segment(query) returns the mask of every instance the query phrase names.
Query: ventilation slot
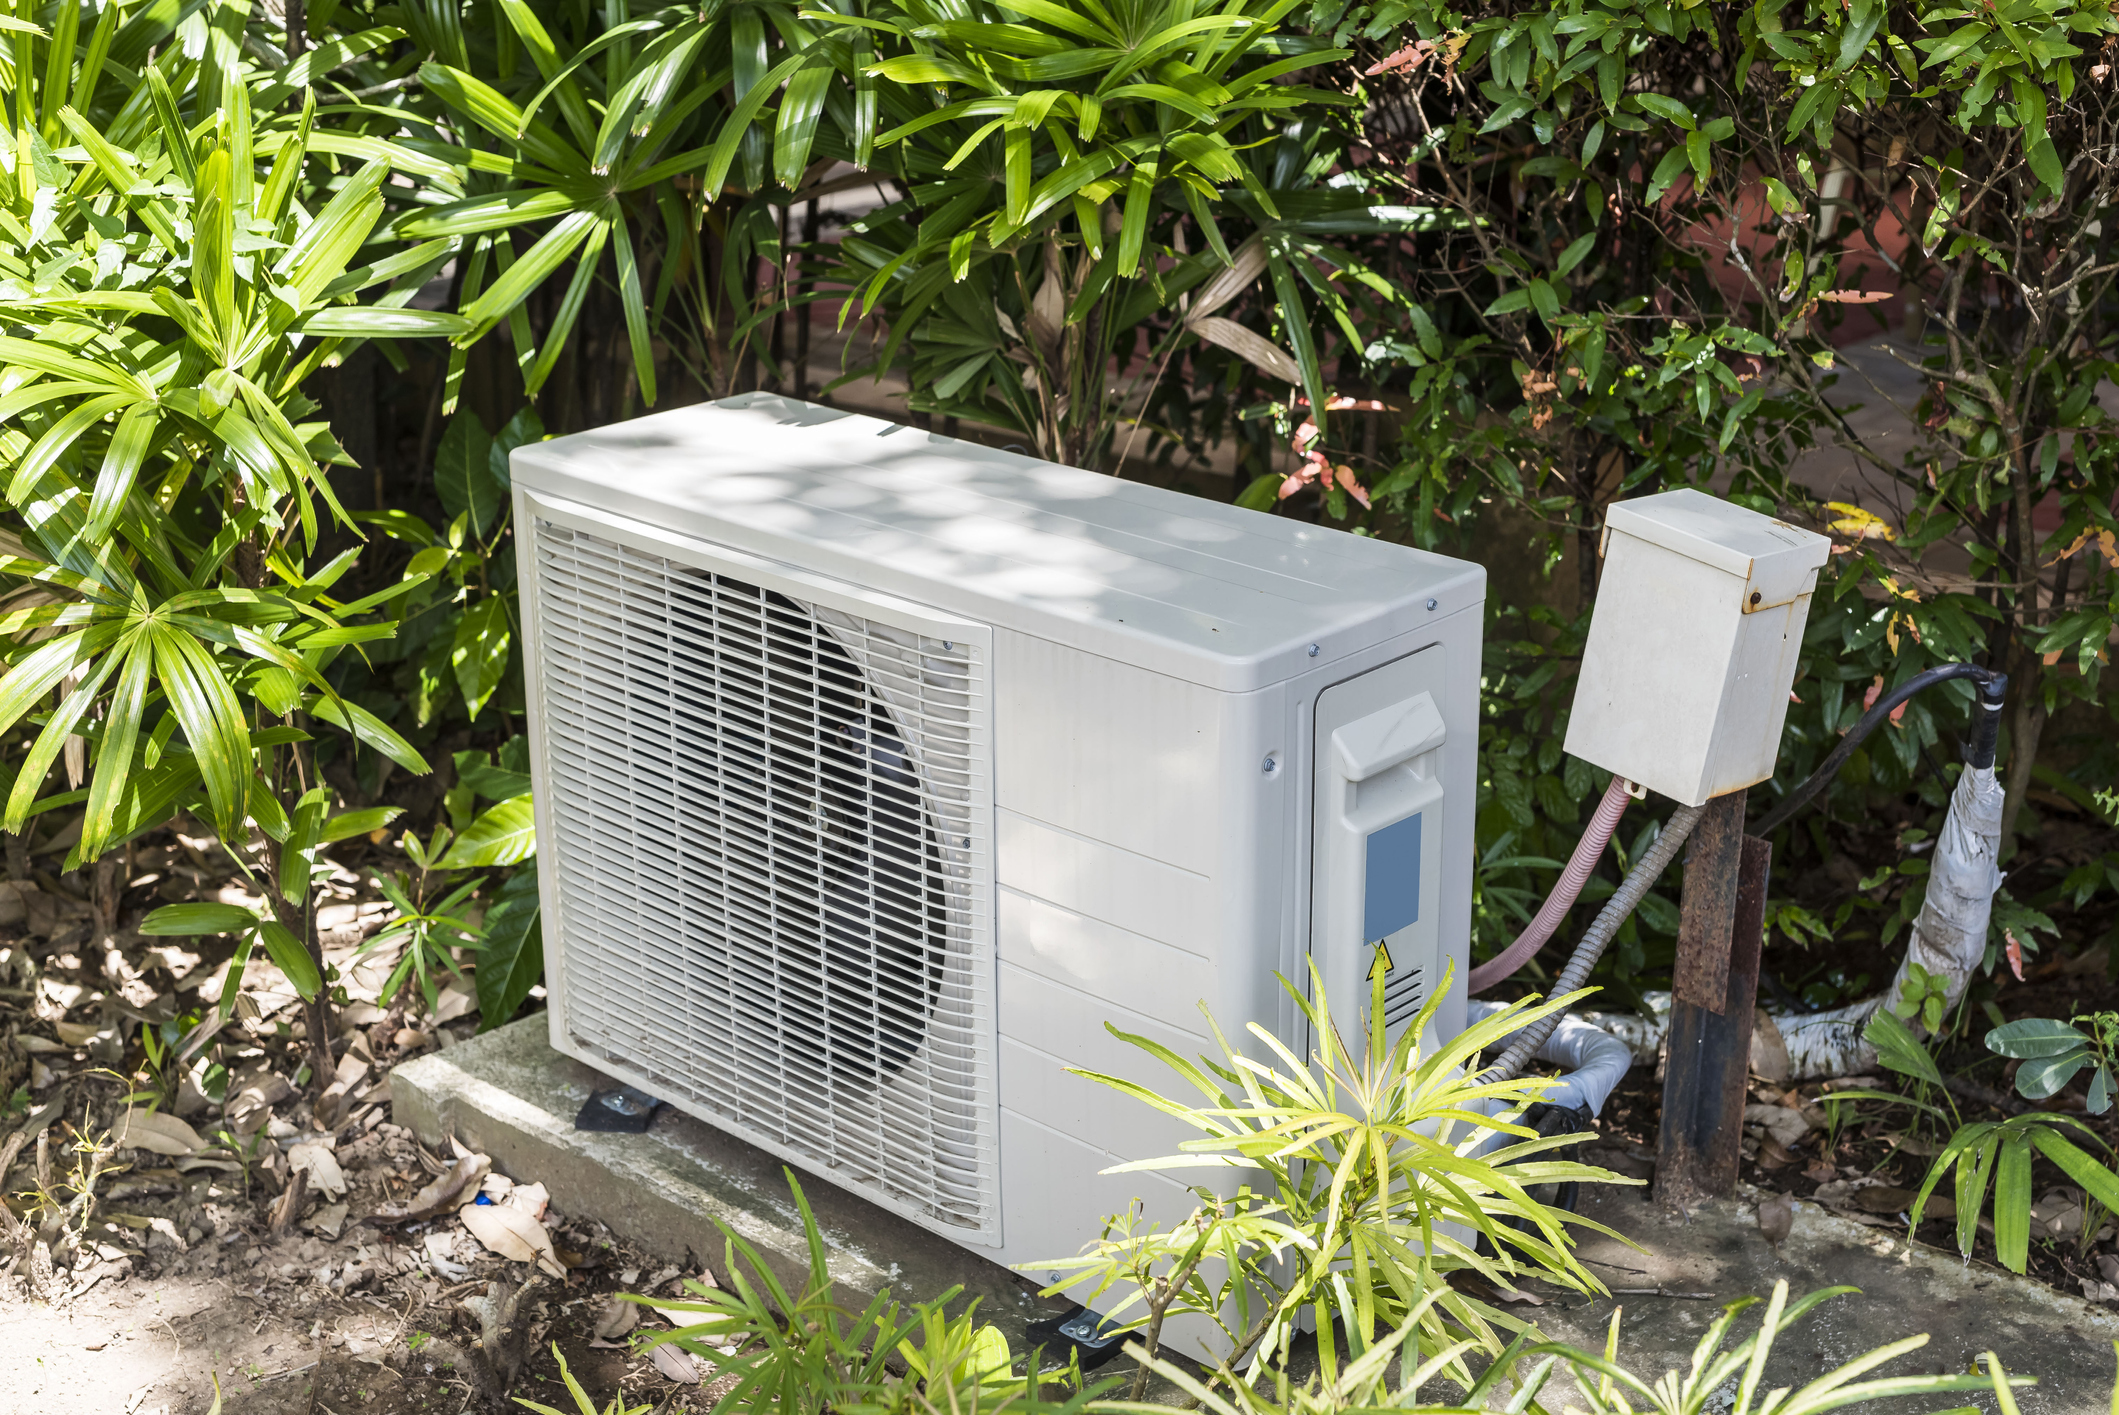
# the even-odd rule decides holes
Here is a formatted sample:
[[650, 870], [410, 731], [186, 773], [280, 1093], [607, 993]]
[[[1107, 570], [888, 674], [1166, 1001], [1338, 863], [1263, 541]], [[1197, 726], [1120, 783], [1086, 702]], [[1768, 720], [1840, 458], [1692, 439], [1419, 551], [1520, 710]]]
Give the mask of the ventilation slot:
[[1426, 1001], [1426, 991], [1423, 970], [1417, 967], [1401, 967], [1387, 977], [1384, 1000], [1386, 1031], [1393, 1031], [1413, 1018]]
[[833, 610], [544, 520], [536, 525], [542, 717], [560, 918], [556, 969], [573, 1044], [661, 1096], [903, 1211], [959, 1233], [998, 1234], [991, 960], [987, 665], [973, 647]]

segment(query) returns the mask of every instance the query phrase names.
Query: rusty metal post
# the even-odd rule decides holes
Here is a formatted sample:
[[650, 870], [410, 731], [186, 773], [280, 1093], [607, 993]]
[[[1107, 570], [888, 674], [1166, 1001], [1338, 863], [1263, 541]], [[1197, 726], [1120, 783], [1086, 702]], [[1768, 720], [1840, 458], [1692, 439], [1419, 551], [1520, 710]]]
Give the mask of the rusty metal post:
[[1694, 830], [1684, 877], [1658, 1160], [1653, 1193], [1660, 1204], [1684, 1208], [1704, 1196], [1729, 1194], [1738, 1179], [1739, 1151], [1771, 851], [1767, 842], [1744, 834], [1743, 792], [1710, 800]]

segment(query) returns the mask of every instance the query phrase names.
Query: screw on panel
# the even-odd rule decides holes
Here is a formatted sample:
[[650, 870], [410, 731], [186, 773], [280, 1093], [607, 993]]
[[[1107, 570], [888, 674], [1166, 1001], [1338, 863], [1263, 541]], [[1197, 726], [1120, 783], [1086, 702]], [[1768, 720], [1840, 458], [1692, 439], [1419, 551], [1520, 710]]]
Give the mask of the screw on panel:
[[1307, 652], [1310, 657], [1316, 657], [1321, 653], [1320, 644], [1313, 643], [1308, 646]]
[[1262, 767], [1262, 773], [1270, 776], [1277, 772], [1279, 764], [1276, 754], [1267, 754], [1263, 760]]
[[1429, 598], [1426, 602], [1426, 607], [1429, 611], [1433, 611], [1438, 608], [1439, 602], [1437, 598]]

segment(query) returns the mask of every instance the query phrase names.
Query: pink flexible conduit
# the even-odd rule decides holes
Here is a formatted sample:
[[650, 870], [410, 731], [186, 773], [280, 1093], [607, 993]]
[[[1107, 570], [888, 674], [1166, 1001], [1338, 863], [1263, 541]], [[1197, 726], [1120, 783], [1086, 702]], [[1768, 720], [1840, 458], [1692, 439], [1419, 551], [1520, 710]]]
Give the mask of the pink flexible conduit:
[[1467, 995], [1476, 995], [1511, 976], [1546, 944], [1571, 909], [1611, 839], [1629, 803], [1627, 780], [1614, 776], [1555, 887], [1526, 929], [1501, 955], [1470, 971]]

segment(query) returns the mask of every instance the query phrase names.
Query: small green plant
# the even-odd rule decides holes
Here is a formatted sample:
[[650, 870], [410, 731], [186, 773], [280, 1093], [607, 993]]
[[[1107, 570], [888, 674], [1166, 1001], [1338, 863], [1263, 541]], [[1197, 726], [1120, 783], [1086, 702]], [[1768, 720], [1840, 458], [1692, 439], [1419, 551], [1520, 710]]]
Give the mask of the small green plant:
[[[1374, 1344], [1357, 1340], [1352, 1359], [1337, 1372], [1321, 1372], [1297, 1386], [1279, 1366], [1266, 1378], [1240, 1376], [1224, 1361], [1208, 1382], [1134, 1344], [1127, 1353], [1183, 1391], [1210, 1415], [1339, 1415], [1343, 1412], [1394, 1409], [1425, 1415], [1456, 1415], [1491, 1409], [1544, 1412], [1539, 1398], [1563, 1367], [1572, 1374], [1584, 1407], [1562, 1392], [1567, 1410], [1587, 1415], [1701, 1415], [1710, 1409], [1730, 1415], [1812, 1415], [1878, 1400], [1961, 1391], [1993, 1392], [2003, 1411], [2014, 1413], [2013, 1391], [2036, 1383], [2032, 1378], [2008, 1376], [1990, 1352], [1983, 1372], [1862, 1378], [1871, 1370], [1928, 1344], [1924, 1333], [1876, 1348], [1795, 1390], [1777, 1389], [1761, 1398], [1759, 1389], [1775, 1340], [1822, 1301], [1856, 1290], [1845, 1286], [1818, 1290], [1790, 1304], [1786, 1281], [1777, 1283], [1757, 1332], [1727, 1350], [1722, 1349], [1739, 1317], [1760, 1300], [1750, 1296], [1728, 1305], [1696, 1346], [1690, 1368], [1647, 1379], [1619, 1360], [1620, 1313], [1614, 1311], [1604, 1348], [1594, 1352], [1559, 1343], [1535, 1343], [1521, 1336], [1451, 1403], [1416, 1404], [1417, 1391], [1447, 1363], [1441, 1354], [1415, 1365], [1419, 1312]], [[1095, 1415], [1156, 1415], [1169, 1407], [1131, 1401], [1098, 1403]], [[1719, 1403], [1730, 1384], [1736, 1385], [1733, 1405]], [[1463, 1353], [1477, 1344], [1465, 1339], [1450, 1349]], [[1513, 1375], [1513, 1393], [1500, 1388]]]
[[[791, 1170], [785, 1172], [804, 1226], [810, 1266], [799, 1290], [785, 1286], [754, 1247], [716, 1219], [724, 1235], [728, 1289], [687, 1281], [692, 1300], [653, 1302], [658, 1311], [696, 1314], [702, 1320], [650, 1338], [644, 1350], [669, 1342], [738, 1379], [717, 1409], [793, 1415], [937, 1415], [996, 1415], [1005, 1409], [1023, 1415], [1077, 1415], [1112, 1383], [1086, 1385], [1075, 1360], [1058, 1380], [1074, 1392], [1065, 1405], [1042, 1400], [1035, 1352], [1028, 1372], [1015, 1375], [1016, 1356], [999, 1330], [977, 1320], [975, 1302], [953, 1316], [947, 1310], [961, 1288], [904, 1309], [881, 1292], [856, 1316], [837, 1304], [823, 1241], [806, 1196]], [[892, 1377], [888, 1365], [895, 1354], [909, 1374], [902, 1380]], [[627, 1300], [646, 1304], [650, 1299], [628, 1295]]]
[[626, 1405], [622, 1392], [614, 1395], [600, 1413], [572, 1373], [556, 1341], [551, 1348], [559, 1367], [561, 1379], [576, 1407], [573, 1412], [562, 1411], [551, 1406], [519, 1396], [512, 1397], [516, 1403], [542, 1415], [644, 1415], [652, 1408], [652, 1402], [635, 1405]]
[[[655, 1303], [659, 1310], [698, 1314], [700, 1322], [650, 1339], [647, 1350], [668, 1341], [739, 1379], [724, 1399], [724, 1409], [777, 1411], [781, 1415], [819, 1415], [883, 1397], [890, 1357], [925, 1327], [931, 1311], [940, 1311], [960, 1290], [951, 1289], [926, 1307], [903, 1313], [887, 1292], [878, 1294], [857, 1317], [838, 1305], [821, 1235], [799, 1182], [790, 1170], [784, 1171], [803, 1221], [810, 1266], [799, 1289], [785, 1285], [754, 1247], [720, 1222], [731, 1285], [725, 1289], [687, 1282], [693, 1300]], [[976, 1342], [946, 1363], [975, 1365]]]
[[441, 975], [463, 976], [456, 959], [456, 950], [476, 951], [482, 944], [482, 934], [469, 910], [481, 882], [476, 876], [460, 883], [441, 864], [453, 834], [447, 825], [437, 825], [426, 841], [408, 829], [400, 838], [401, 849], [413, 868], [400, 874], [375, 873], [372, 881], [397, 912], [387, 926], [361, 943], [360, 953], [395, 947], [400, 954], [380, 991], [379, 1000], [385, 1007], [408, 982], [415, 983], [431, 1015], [438, 1007]]
[[2111, 1108], [2119, 1083], [2114, 1078], [2114, 1051], [2119, 1048], [2119, 1012], [2108, 1011], [2078, 1016], [2072, 1022], [2087, 1025], [2087, 1030], [2053, 1019], [2024, 1019], [1996, 1027], [1985, 1036], [1986, 1047], [1999, 1055], [2021, 1060], [2013, 1081], [2019, 1094], [2037, 1101], [2055, 1095], [2086, 1067], [2092, 1069], [2087, 1098], [2088, 1111], [2102, 1115]]
[[1891, 1010], [1898, 1017], [1909, 1021], [1917, 1019], [1929, 1034], [1937, 1034], [1941, 1030], [1949, 1003], [1947, 979], [1931, 973], [1918, 963], [1909, 963], [1906, 979], [1901, 984], [1900, 995], [1891, 1001]]
[[1947, 1122], [1954, 1125], [1961, 1121], [1944, 1079], [1928, 1048], [1899, 1015], [1888, 1008], [1880, 1008], [1864, 1027], [1863, 1036], [1877, 1051], [1879, 1062], [1888, 1069], [1916, 1081], [1916, 1094], [1910, 1098], [1883, 1091], [1856, 1090], [1833, 1093], [1838, 1100], [1875, 1099], [1908, 1104], [1922, 1114], [1943, 1117], [1945, 1112], [1927, 1100], [1931, 1091], [1940, 1095], [1947, 1112]]
[[[1081, 1256], [1028, 1265], [1068, 1275], [1055, 1287], [1094, 1307], [1107, 1292], [1122, 1292], [1108, 1313], [1142, 1331], [1148, 1356], [1157, 1356], [1162, 1325], [1173, 1314], [1203, 1316], [1220, 1328], [1237, 1365], [1254, 1350], [1281, 1360], [1307, 1308], [1327, 1383], [1338, 1380], [1337, 1328], [1367, 1334], [1416, 1319], [1419, 1358], [1436, 1359], [1467, 1332], [1488, 1356], [1498, 1355], [1517, 1320], [1444, 1281], [1460, 1271], [1507, 1291], [1526, 1273], [1583, 1293], [1603, 1290], [1573, 1254], [1566, 1224], [1600, 1227], [1536, 1201], [1532, 1187], [1573, 1181], [1638, 1183], [1544, 1153], [1579, 1136], [1540, 1137], [1517, 1120], [1551, 1085], [1540, 1077], [1485, 1084], [1473, 1072], [1477, 1056], [1533, 1021], [1582, 997], [1514, 1003], [1430, 1051], [1419, 1040], [1451, 982], [1449, 978], [1393, 1042], [1388, 1037], [1381, 972], [1372, 980], [1360, 1044], [1350, 1046], [1333, 1021], [1324, 986], [1314, 973], [1307, 998], [1284, 980], [1316, 1044], [1307, 1062], [1262, 1026], [1249, 1027], [1268, 1060], [1245, 1056], [1206, 1018], [1224, 1059], [1191, 1063], [1152, 1041], [1110, 1029], [1175, 1071], [1202, 1099], [1174, 1099], [1118, 1077], [1079, 1072], [1201, 1131], [1180, 1155], [1119, 1166], [1120, 1170], [1231, 1169], [1252, 1172], [1263, 1182], [1228, 1196], [1200, 1187], [1193, 1216], [1169, 1232], [1132, 1218], [1117, 1221]], [[1476, 1379], [1459, 1356], [1443, 1367], [1462, 1386]]]
[[[1957, 1239], [1961, 1254], [1969, 1259], [1991, 1189], [1995, 1250], [2003, 1265], [2020, 1274], [2027, 1269], [2034, 1151], [2045, 1156], [2082, 1188], [2092, 1204], [2119, 1211], [2119, 1175], [2069, 1137], [2078, 1132], [2110, 1156], [2112, 1148], [2091, 1128], [2073, 1116], [2036, 1112], [2002, 1120], [1960, 1123], [1953, 1107], [1948, 1118], [1956, 1127], [1930, 1167], [1909, 1214], [1909, 1232], [1916, 1230], [1932, 1192], [1954, 1168]], [[1865, 1030], [1885, 1067], [1942, 1089], [1942, 1075], [1927, 1047], [1890, 1011], [1879, 1011]], [[2047, 1046], [2057, 1044], [2063, 1032], [2076, 1039], [2068, 1045], [2094, 1050], [2097, 1042], [2072, 1028], [2044, 1019], [2030, 1019], [1996, 1028], [1988, 1034], [1988, 1046], [2007, 1056], [2004, 1046]], [[1943, 1112], [1925, 1100], [1869, 1091], [1837, 1092], [1837, 1099], [1884, 1099], [1942, 1118]], [[2109, 1051], [2080, 1058], [2041, 1095], [2049, 1095], [2078, 1070]]]

